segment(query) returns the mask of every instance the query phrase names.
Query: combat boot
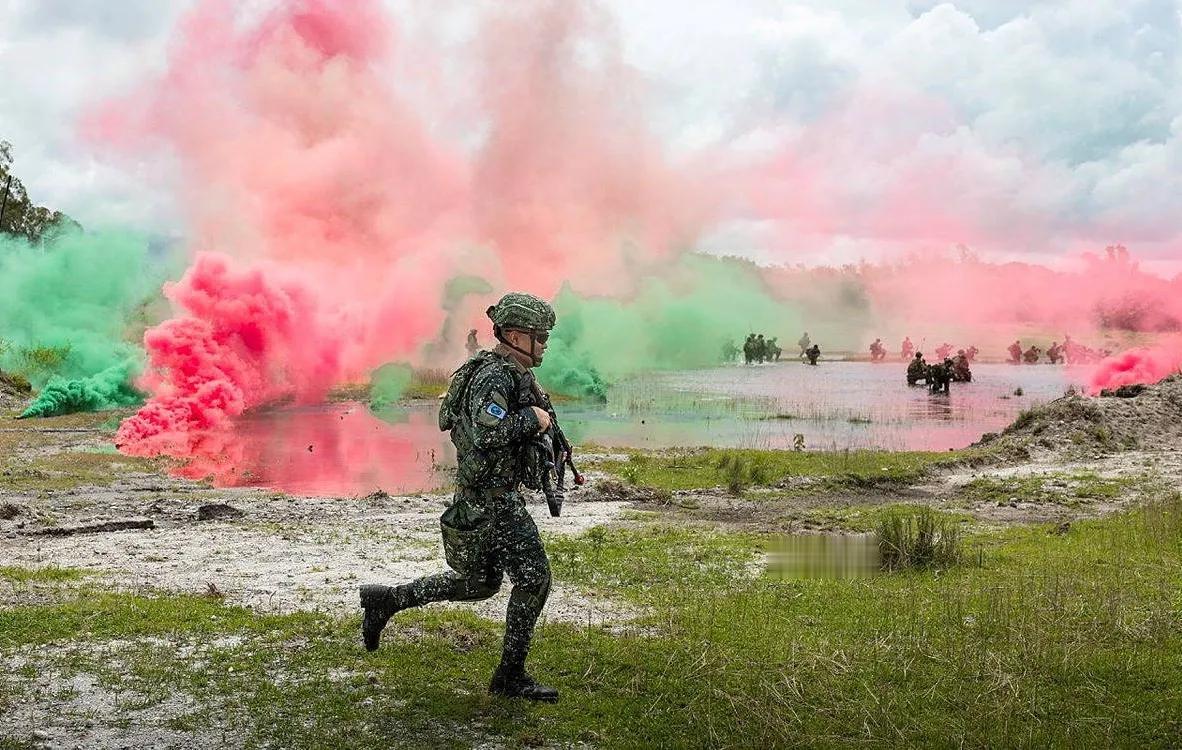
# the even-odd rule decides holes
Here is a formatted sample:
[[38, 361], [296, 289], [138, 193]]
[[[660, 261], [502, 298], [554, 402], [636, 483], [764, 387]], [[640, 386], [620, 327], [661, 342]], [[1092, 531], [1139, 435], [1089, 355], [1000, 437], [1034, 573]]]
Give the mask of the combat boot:
[[493, 677], [489, 687], [490, 694], [498, 695], [508, 698], [523, 698], [528, 700], [555, 703], [560, 698], [557, 689], [539, 683], [523, 670], [514, 671], [498, 668]]
[[360, 603], [365, 612], [361, 630], [366, 651], [375, 651], [379, 646], [381, 633], [391, 616], [396, 613], [411, 606], [408, 586], [401, 585], [396, 587], [374, 584], [360, 587]]

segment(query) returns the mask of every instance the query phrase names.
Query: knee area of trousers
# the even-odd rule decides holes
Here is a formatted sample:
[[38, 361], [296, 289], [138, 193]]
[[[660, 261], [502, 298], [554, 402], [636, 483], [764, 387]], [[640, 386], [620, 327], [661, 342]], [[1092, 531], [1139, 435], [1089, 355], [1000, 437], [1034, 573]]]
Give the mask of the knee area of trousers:
[[551, 581], [551, 574], [548, 565], [542, 565], [535, 569], [531, 570], [514, 585], [535, 595], [544, 595], [549, 592]]
[[501, 587], [501, 580], [497, 579], [469, 579], [465, 592], [465, 600], [476, 601], [487, 599], [497, 594]]

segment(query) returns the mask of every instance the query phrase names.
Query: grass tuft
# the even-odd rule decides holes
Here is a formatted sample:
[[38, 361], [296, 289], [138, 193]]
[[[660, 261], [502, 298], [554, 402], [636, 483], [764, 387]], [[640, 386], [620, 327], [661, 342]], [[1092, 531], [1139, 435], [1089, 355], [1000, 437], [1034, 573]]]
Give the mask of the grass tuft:
[[72, 568], [66, 568], [54, 566], [49, 566], [41, 568], [28, 568], [12, 566], [0, 566], [0, 579], [16, 583], [53, 583], [79, 580], [90, 574], [86, 571]]
[[887, 570], [946, 568], [956, 565], [962, 561], [963, 553], [961, 548], [962, 540], [958, 522], [938, 514], [929, 508], [925, 507], [913, 510], [900, 510], [885, 514], [880, 520], [876, 529], [882, 567]]

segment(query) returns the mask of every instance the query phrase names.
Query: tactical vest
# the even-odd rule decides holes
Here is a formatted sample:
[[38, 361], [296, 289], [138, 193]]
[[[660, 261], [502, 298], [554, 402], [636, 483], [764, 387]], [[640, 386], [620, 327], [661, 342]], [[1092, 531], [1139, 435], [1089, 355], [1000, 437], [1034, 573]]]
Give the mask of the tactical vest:
[[519, 372], [499, 355], [489, 351], [480, 351], [455, 372], [440, 407], [439, 426], [442, 431], [450, 431], [450, 438], [457, 451], [457, 485], [478, 489], [511, 485], [527, 480], [525, 443], [484, 450], [475, 447], [473, 417], [469, 410], [470, 386], [477, 373], [484, 367], [505, 367], [514, 386], [508, 393], [502, 394], [508, 402], [507, 411], [513, 413], [526, 406], [534, 405], [532, 396], [528, 391], [528, 376]]

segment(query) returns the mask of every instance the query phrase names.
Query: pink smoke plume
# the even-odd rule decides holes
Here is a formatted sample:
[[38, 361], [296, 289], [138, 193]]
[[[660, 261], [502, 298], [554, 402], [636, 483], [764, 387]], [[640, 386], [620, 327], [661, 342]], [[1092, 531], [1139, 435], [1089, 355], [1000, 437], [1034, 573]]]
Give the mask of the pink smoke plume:
[[245, 410], [286, 394], [301, 400], [317, 398], [333, 383], [355, 376], [391, 356], [407, 354], [437, 326], [442, 316], [431, 293], [446, 279], [446, 264], [425, 260], [444, 251], [435, 235], [441, 217], [465, 192], [458, 168], [426, 137], [419, 122], [385, 92], [373, 67], [389, 41], [384, 19], [372, 3], [341, 4], [311, 0], [276, 11], [252, 30], [236, 30], [232, 5], [222, 2], [203, 3], [185, 24], [164, 79], [98, 115], [91, 129], [114, 140], [150, 136], [172, 145], [184, 167], [196, 249], [211, 248], [235, 257], [199, 255], [193, 267], [167, 294], [184, 314], [151, 330], [144, 337], [150, 365], [141, 385], [153, 395], [143, 409], [120, 428], [120, 446], [129, 453], [187, 455], [202, 443], [198, 431], [214, 429]]
[[770, 288], [779, 297], [823, 314], [810, 314], [814, 335], [819, 331], [834, 346], [860, 351], [876, 337], [882, 337], [893, 351], [905, 335], [922, 349], [948, 341], [958, 348], [976, 345], [984, 358], [1004, 358], [1007, 345], [1018, 339], [1046, 350], [1053, 342], [1064, 344], [1068, 337], [1099, 352], [1149, 344], [1182, 329], [1182, 275], [1168, 280], [1143, 270], [1122, 246], [1112, 246], [1098, 254], [1084, 254], [1059, 269], [1031, 263], [989, 262], [963, 247], [957, 252], [914, 253], [892, 262], [850, 264], [840, 268], [788, 266], [769, 267], [761, 271]]
[[226, 257], [206, 254], [201, 256], [178, 283], [166, 286], [165, 295], [187, 315], [167, 321], [145, 333], [145, 346], [151, 366], [140, 383], [154, 395], [141, 410], [121, 424], [115, 442], [126, 452], [139, 455], [173, 454], [188, 455], [201, 440], [199, 432], [217, 428], [249, 407], [289, 394], [304, 400], [323, 395], [340, 374], [341, 342], [333, 336], [335, 328], [306, 287], [295, 284], [286, 287], [259, 269], [236, 271]]
[[175, 472], [180, 476], [211, 481], [217, 486], [257, 486], [304, 494], [360, 495], [381, 489], [417, 492], [434, 490], [447, 480], [439, 475], [439, 467], [451, 460], [451, 444], [439, 430], [433, 414], [420, 411], [410, 413], [405, 421], [395, 424], [386, 423], [363, 408], [338, 405], [332, 409], [285, 409], [248, 415], [225, 428], [194, 433], [202, 444], [190, 453], [190, 459]]
[[1107, 358], [1100, 363], [1089, 380], [1089, 391], [1096, 394], [1103, 389], [1115, 388], [1123, 385], [1155, 383], [1170, 375], [1182, 373], [1182, 337], [1174, 336], [1151, 347], [1137, 347]]
[[[1138, 343], [1132, 332], [1159, 335], [1182, 329], [1182, 276], [1169, 281], [1139, 268], [1122, 246], [1112, 246], [1102, 255], [1079, 253], [1049, 240], [1056, 237], [1110, 236], [1114, 232], [1099, 219], [1076, 218], [1046, 210], [1065, 193], [1061, 173], [1017, 142], [1000, 149], [987, 149], [964, 116], [934, 92], [891, 88], [894, 84], [877, 79], [838, 95], [816, 119], [786, 130], [773, 121], [763, 125], [777, 137], [775, 145], [735, 169], [733, 176], [752, 218], [765, 222], [772, 257], [832, 262], [838, 253], [871, 259], [840, 270], [857, 288], [865, 325], [842, 331], [859, 350], [878, 335], [896, 344], [904, 337], [974, 344], [992, 352], [1019, 337], [1044, 347], [1069, 335], [1099, 348], [1121, 348]], [[807, 301], [814, 310], [824, 304], [815, 291], [785, 272], [772, 271], [773, 285], [784, 297]], [[1042, 262], [1004, 263], [995, 258], [1009, 252], [1042, 254]], [[945, 248], [960, 244], [962, 257], [951, 257]], [[964, 245], [985, 249], [985, 261]]]
[[919, 255], [900, 263], [868, 267], [865, 281], [876, 319], [913, 327], [923, 326], [986, 339], [990, 344], [1024, 331], [1037, 330], [1039, 337], [1098, 336], [1102, 331], [1121, 332], [1164, 333], [1182, 328], [1182, 276], [1169, 281], [1141, 270], [1123, 247], [1113, 246], [1104, 255], [1084, 254], [1077, 269], [1058, 270], [1029, 263], [986, 263], [969, 254], [956, 260], [945, 256]]
[[[623, 273], [669, 255], [696, 233], [710, 211], [697, 182], [669, 162], [647, 130], [610, 24], [588, 4], [543, 0], [484, 10], [466, 73], [478, 92], [469, 130], [488, 134], [476, 145], [440, 136], [437, 121], [454, 106], [441, 88], [431, 110], [401, 91], [414, 87], [409, 78], [445, 64], [443, 59], [405, 59], [430, 53], [430, 44], [404, 44], [378, 0], [290, 0], [247, 26], [228, 0], [203, 0], [180, 26], [164, 76], [129, 96], [101, 107], [84, 125], [89, 137], [127, 152], [164, 146], [177, 157], [196, 264], [168, 294], [182, 314], [147, 333], [149, 402], [119, 430], [120, 446], [131, 453], [189, 456], [204, 443], [199, 433], [280, 396], [315, 400], [333, 383], [357, 379], [384, 361], [415, 356], [443, 325], [443, 292], [449, 277], [475, 271], [499, 292], [512, 285], [550, 296], [567, 280], [586, 291], [622, 291], [633, 274]], [[488, 300], [473, 300], [462, 315], [473, 315]]]
[[708, 198], [701, 155], [674, 166], [646, 124], [641, 85], [635, 73], [624, 64], [609, 16], [593, 3], [558, 0], [531, 0], [501, 4], [487, 19], [479, 34], [478, 99], [491, 127], [487, 141], [474, 157], [472, 205], [477, 234], [493, 244], [507, 273], [519, 284], [550, 297], [567, 281], [583, 293], [623, 295], [630, 291], [638, 273], [688, 248], [715, 214], [714, 198]]

